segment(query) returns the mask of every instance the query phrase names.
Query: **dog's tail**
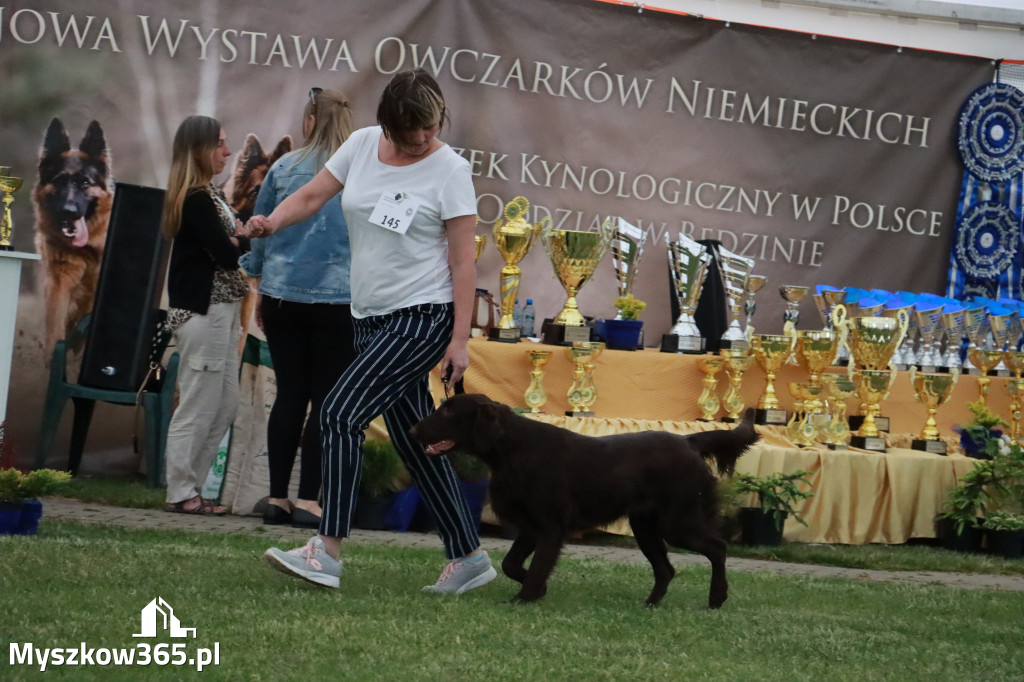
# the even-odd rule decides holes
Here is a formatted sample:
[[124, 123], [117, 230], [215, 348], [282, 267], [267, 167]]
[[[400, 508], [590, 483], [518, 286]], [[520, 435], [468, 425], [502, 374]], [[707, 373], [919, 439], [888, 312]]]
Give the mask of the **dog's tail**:
[[732, 430], [720, 430], [688, 434], [687, 437], [703, 458], [709, 460], [714, 458], [720, 476], [729, 476], [734, 472], [736, 461], [748, 448], [758, 441], [760, 437], [754, 426], [754, 408], [748, 408], [742, 421]]

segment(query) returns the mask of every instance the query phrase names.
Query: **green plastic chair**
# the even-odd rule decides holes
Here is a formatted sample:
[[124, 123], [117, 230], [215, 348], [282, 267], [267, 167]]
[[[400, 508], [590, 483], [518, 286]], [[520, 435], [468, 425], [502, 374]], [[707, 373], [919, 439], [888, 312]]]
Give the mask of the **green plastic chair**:
[[[165, 486], [165, 470], [164, 459], [167, 433], [173, 408], [179, 353], [172, 353], [167, 362], [162, 385], [157, 391], [121, 391], [84, 386], [67, 380], [66, 364], [67, 348], [85, 338], [91, 318], [89, 314], [76, 325], [69, 339], [57, 341], [54, 349], [40, 432], [35, 451], [35, 469], [44, 466], [68, 399], [74, 403], [74, 412], [68, 462], [68, 469], [73, 475], [77, 474], [84, 450], [85, 442], [96, 401], [101, 401], [119, 405], [142, 406], [145, 426], [144, 444], [147, 460], [147, 484], [151, 487]], [[161, 334], [156, 341], [153, 358], [162, 358], [170, 339], [170, 334]]]

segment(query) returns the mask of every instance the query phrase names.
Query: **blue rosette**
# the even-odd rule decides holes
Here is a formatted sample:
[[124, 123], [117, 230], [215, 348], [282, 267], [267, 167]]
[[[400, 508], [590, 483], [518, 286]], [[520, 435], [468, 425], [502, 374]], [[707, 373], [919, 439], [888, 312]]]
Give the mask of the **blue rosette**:
[[974, 91], [965, 103], [959, 117], [958, 149], [965, 168], [978, 179], [990, 182], [1003, 182], [1020, 174], [1024, 168], [1024, 91], [1007, 84], [993, 83], [981, 87]]
[[977, 280], [995, 280], [1013, 263], [1017, 256], [1021, 237], [1015, 216], [1007, 206], [993, 202], [982, 202], [966, 209], [957, 230], [954, 253], [957, 263], [964, 273]]

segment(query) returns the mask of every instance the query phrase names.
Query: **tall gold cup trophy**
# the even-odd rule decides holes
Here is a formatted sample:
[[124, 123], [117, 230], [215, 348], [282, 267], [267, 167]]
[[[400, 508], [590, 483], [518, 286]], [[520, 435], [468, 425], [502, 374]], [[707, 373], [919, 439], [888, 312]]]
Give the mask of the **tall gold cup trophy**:
[[530, 408], [531, 413], [540, 413], [540, 408], [547, 402], [547, 394], [543, 385], [544, 369], [552, 352], [545, 350], [531, 350], [526, 353], [530, 359], [532, 367], [530, 374], [530, 383], [524, 395], [525, 405]]
[[887, 396], [896, 375], [895, 366], [890, 364], [894, 353], [906, 334], [909, 323], [909, 316], [905, 310], [901, 310], [899, 317], [860, 317], [848, 318], [843, 324], [847, 331], [846, 341], [852, 360], [848, 368], [850, 379], [857, 383], [859, 395], [862, 401], [863, 420], [857, 434], [850, 441], [854, 447], [881, 452], [886, 450], [885, 438], [880, 436], [877, 421], [881, 403]]
[[915, 366], [910, 366], [909, 375], [917, 399], [927, 410], [927, 420], [918, 438], [911, 441], [913, 449], [941, 455], [947, 455], [947, 443], [941, 439], [935, 418], [938, 408], [948, 401], [959, 376], [959, 368], [949, 372], [936, 373], [932, 372], [918, 372]]
[[758, 401], [755, 412], [755, 420], [756, 424], [786, 425], [788, 416], [786, 410], [782, 409], [775, 390], [774, 381], [779, 370], [792, 355], [796, 340], [796, 329], [788, 324], [783, 335], [753, 335], [750, 339], [751, 352], [764, 373], [766, 385]]
[[742, 378], [745, 372], [750, 368], [754, 361], [754, 357], [750, 349], [721, 349], [720, 354], [725, 364], [724, 369], [729, 380], [729, 387], [721, 402], [726, 411], [726, 415], [722, 421], [727, 422], [736, 422], [740, 420], [740, 416], [746, 406], [741, 392]]
[[726, 362], [722, 357], [708, 354], [697, 357], [696, 365], [704, 376], [702, 383], [702, 391], [698, 399], [698, 407], [701, 413], [698, 421], [715, 421], [722, 404], [716, 390], [718, 380], [717, 375]]
[[499, 219], [495, 224], [493, 230], [494, 243], [505, 263], [500, 274], [501, 304], [501, 316], [497, 325], [489, 331], [489, 341], [519, 342], [521, 330], [515, 323], [513, 315], [521, 278], [521, 271], [518, 264], [529, 250], [538, 236], [543, 226], [550, 225], [551, 219], [547, 216], [538, 224], [529, 224], [525, 218], [529, 209], [529, 201], [525, 198], [518, 195], [505, 206], [504, 221]]
[[594, 416], [592, 408], [597, 398], [597, 391], [593, 376], [596, 361], [604, 349], [604, 343], [586, 341], [584, 342], [574, 342], [571, 347], [566, 348], [567, 355], [574, 364], [573, 381], [567, 393], [567, 401], [572, 409], [566, 412], [566, 416], [583, 417], [590, 417]]
[[577, 294], [593, 274], [614, 236], [615, 222], [611, 219], [606, 219], [598, 231], [553, 230], [550, 220], [541, 225], [540, 240], [553, 266], [555, 274], [564, 288], [568, 297], [562, 309], [554, 319], [552, 325], [545, 325], [543, 332], [543, 343], [557, 345], [571, 345], [576, 342], [590, 342], [590, 329], [578, 308]]
[[706, 247], [680, 233], [678, 241], [669, 243], [668, 248], [669, 273], [680, 311], [677, 321], [669, 333], [662, 335], [661, 352], [682, 353], [704, 353], [706, 342], [695, 322], [694, 316], [712, 257]]
[[845, 375], [827, 374], [822, 377], [826, 390], [826, 403], [832, 418], [824, 431], [825, 436], [824, 440], [827, 447], [833, 450], [839, 450], [848, 449], [848, 443], [850, 436], [850, 430], [847, 418], [847, 412], [846, 401], [856, 393], [856, 384], [848, 379]]
[[4, 170], [0, 176], [0, 191], [4, 192], [3, 200], [3, 216], [0, 220], [0, 250], [9, 251], [13, 250], [11, 243], [11, 238], [13, 230], [13, 220], [10, 206], [14, 201], [13, 194], [20, 188], [23, 182], [22, 178], [8, 176], [10, 172], [10, 167], [0, 167]]

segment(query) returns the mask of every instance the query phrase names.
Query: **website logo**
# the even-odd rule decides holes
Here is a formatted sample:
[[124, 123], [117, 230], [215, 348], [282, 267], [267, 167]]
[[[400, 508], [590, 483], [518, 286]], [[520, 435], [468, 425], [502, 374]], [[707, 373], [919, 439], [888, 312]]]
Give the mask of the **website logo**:
[[187, 638], [190, 632], [192, 638], [196, 638], [196, 628], [182, 628], [178, 618], [174, 615], [173, 608], [162, 598], [158, 596], [143, 608], [141, 612], [141, 625], [142, 633], [132, 635], [137, 638], [152, 638], [157, 636], [158, 627], [167, 632], [171, 638]]

